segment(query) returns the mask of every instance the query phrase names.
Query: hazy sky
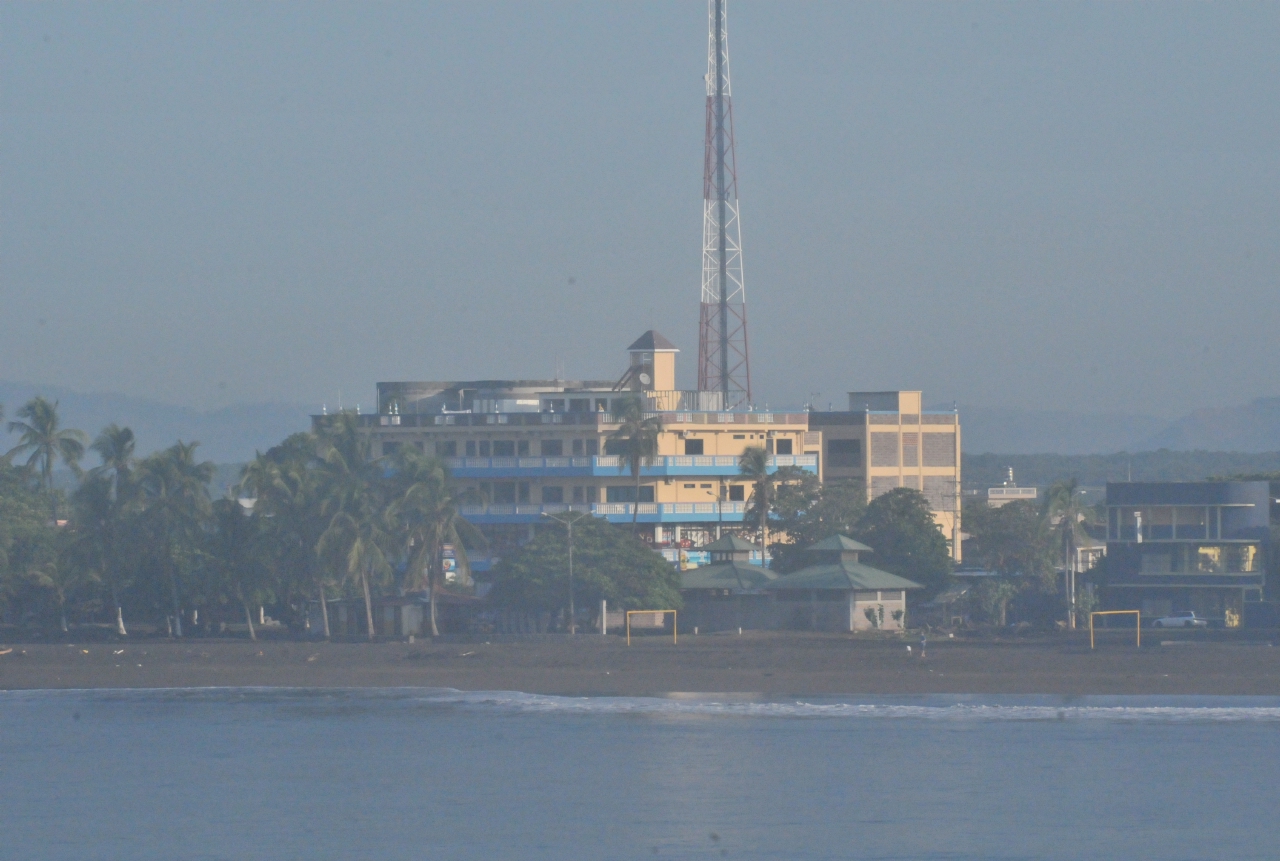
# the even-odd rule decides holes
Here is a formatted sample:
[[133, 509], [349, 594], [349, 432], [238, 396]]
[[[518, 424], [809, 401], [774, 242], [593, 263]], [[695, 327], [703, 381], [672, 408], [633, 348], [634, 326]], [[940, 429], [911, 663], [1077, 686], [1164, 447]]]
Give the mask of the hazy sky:
[[[376, 380], [530, 376], [617, 377], [629, 341], [652, 326], [681, 346], [681, 384], [694, 384], [699, 292], [707, 8], [696, 2], [659, 4], [3, 4], [0, 12], [0, 377], [137, 395], [202, 407], [247, 401], [371, 403]], [[1280, 393], [1276, 276], [1280, 253], [1280, 4], [764, 4], [733, 1], [729, 21], [753, 376], [761, 403], [842, 402], [849, 388], [924, 388], [928, 402], [1175, 414]]]

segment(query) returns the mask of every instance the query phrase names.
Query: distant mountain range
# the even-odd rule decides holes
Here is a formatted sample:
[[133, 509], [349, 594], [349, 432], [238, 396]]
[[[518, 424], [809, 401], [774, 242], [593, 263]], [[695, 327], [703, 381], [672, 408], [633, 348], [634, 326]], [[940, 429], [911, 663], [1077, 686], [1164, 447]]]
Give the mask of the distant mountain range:
[[1280, 398], [1261, 398], [1239, 406], [1203, 409], [1172, 421], [1145, 415], [1056, 411], [1033, 411], [972, 406], [960, 406], [964, 450], [968, 453], [1034, 454], [1051, 453], [1068, 455], [1151, 451], [1280, 452]]
[[205, 411], [118, 394], [82, 393], [56, 387], [0, 381], [0, 404], [4, 404], [6, 420], [12, 420], [20, 406], [38, 394], [57, 401], [63, 426], [84, 430], [91, 438], [110, 423], [131, 427], [136, 435], [138, 455], [145, 455], [173, 444], [177, 440], [200, 442], [198, 456], [219, 463], [241, 463], [253, 458], [256, 449], [264, 451], [294, 432], [307, 430], [310, 425], [309, 408], [295, 404], [267, 403], [228, 406], [217, 410]]
[[[994, 453], [1016, 455], [1047, 453], [1073, 455], [1153, 451], [1280, 452], [1280, 396], [1231, 407], [1199, 410], [1172, 421], [1145, 415], [1119, 413], [1021, 410], [960, 405], [965, 454]], [[138, 439], [138, 453], [144, 455], [172, 444], [175, 440], [200, 441], [200, 457], [220, 463], [242, 463], [290, 435], [309, 428], [311, 407], [298, 404], [276, 403], [243, 404], [205, 411], [120, 394], [76, 392], [58, 387], [0, 381], [0, 399], [9, 420], [23, 403], [39, 393], [58, 402], [64, 426], [81, 428], [92, 436], [110, 422], [132, 427]]]

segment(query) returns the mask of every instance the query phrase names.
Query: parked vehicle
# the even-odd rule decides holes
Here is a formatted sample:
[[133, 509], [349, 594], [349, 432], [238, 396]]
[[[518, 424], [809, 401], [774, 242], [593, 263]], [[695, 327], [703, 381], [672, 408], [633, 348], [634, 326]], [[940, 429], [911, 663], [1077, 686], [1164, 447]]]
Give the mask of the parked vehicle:
[[1155, 619], [1152, 623], [1152, 627], [1159, 628], [1189, 627], [1197, 628], [1210, 626], [1208, 621], [1197, 617], [1193, 611], [1178, 611], [1170, 615]]

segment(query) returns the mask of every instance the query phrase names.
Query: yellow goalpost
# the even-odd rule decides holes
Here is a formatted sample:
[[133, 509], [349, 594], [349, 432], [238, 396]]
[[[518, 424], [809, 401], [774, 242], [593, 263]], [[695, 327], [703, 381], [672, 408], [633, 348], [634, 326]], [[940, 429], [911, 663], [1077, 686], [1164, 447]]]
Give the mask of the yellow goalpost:
[[1091, 650], [1095, 648], [1094, 631], [1094, 617], [1099, 616], [1126, 615], [1134, 615], [1136, 623], [1136, 643], [1137, 647], [1141, 647], [1141, 612], [1137, 610], [1114, 610], [1112, 611], [1095, 611], [1090, 613], [1089, 624]]
[[673, 621], [673, 644], [678, 643], [678, 615], [676, 610], [632, 610], [626, 612], [626, 630], [627, 644], [631, 645], [632, 616], [648, 617], [647, 621], [643, 618], [637, 619], [637, 627], [654, 628], [659, 628], [663, 627], [666, 614], [671, 614]]

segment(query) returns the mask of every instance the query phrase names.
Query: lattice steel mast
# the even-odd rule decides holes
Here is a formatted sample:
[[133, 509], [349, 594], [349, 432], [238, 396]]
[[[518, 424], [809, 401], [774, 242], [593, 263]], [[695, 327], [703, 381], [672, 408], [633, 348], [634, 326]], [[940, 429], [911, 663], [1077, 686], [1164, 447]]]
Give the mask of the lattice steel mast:
[[742, 264], [725, 6], [727, 0], [709, 0], [709, 27], [705, 156], [704, 168], [704, 211], [701, 313], [699, 340], [699, 390], [723, 392], [725, 409], [740, 407], [751, 402], [745, 295]]

